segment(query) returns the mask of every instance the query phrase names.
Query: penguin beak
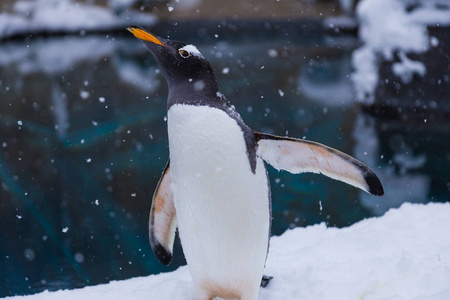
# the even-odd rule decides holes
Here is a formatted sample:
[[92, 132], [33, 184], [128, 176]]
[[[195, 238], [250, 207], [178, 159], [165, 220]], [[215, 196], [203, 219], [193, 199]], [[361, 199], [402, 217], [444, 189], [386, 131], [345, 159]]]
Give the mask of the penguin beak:
[[167, 47], [167, 46], [160, 41], [157, 37], [153, 35], [141, 28], [137, 26], [131, 26], [126, 29], [129, 31], [137, 38], [143, 41], [149, 42]]

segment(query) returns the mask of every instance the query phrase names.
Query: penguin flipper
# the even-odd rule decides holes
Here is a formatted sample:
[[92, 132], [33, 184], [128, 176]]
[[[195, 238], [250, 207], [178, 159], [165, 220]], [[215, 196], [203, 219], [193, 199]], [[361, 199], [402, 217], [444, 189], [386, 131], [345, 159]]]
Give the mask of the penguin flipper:
[[319, 173], [327, 176], [333, 179], [341, 181], [359, 188], [373, 195], [382, 196], [384, 193], [381, 182], [372, 170], [361, 162], [350, 156], [337, 150], [315, 142], [287, 137], [283, 137], [256, 132], [254, 132], [257, 145], [257, 155], [278, 170], [282, 169], [295, 174], [306, 172]]
[[176, 213], [174, 203], [174, 196], [171, 187], [172, 181], [170, 171], [170, 162], [169, 160], [159, 181], [153, 196], [149, 221], [149, 237], [152, 250], [160, 262], [165, 265], [170, 265], [172, 258], [173, 246], [177, 224], [176, 223]]

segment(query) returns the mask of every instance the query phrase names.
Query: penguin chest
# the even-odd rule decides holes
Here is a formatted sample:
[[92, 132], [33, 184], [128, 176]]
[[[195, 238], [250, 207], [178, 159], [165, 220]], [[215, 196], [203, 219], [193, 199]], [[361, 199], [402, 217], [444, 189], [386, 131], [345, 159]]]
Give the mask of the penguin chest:
[[266, 256], [270, 221], [268, 181], [263, 161], [257, 157], [256, 173], [251, 172], [243, 131], [236, 121], [222, 110], [205, 106], [196, 106], [177, 104], [171, 107], [168, 112], [168, 126], [171, 170], [178, 226], [184, 252], [194, 281], [208, 278], [223, 282], [225, 277], [236, 277], [236, 272], [254, 280], [260, 280]]

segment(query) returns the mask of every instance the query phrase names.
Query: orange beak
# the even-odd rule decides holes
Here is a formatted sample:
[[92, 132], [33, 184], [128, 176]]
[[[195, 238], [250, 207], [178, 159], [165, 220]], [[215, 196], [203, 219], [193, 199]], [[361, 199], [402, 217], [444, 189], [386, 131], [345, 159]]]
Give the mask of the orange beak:
[[153, 35], [142, 29], [138, 27], [132, 26], [130, 27], [128, 27], [127, 30], [131, 32], [135, 37], [144, 41], [152, 42], [159, 45], [166, 47], [160, 40]]

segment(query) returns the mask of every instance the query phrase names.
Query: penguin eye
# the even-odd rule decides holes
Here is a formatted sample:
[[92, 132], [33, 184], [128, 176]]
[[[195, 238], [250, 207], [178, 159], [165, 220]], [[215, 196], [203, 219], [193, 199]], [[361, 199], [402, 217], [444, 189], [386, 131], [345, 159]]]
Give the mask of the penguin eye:
[[181, 49], [179, 51], [180, 55], [184, 58], [186, 58], [190, 56], [190, 54], [187, 50]]

